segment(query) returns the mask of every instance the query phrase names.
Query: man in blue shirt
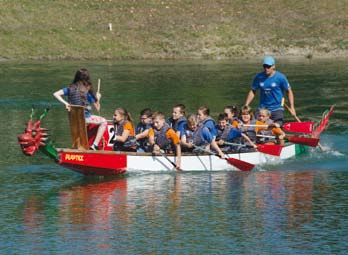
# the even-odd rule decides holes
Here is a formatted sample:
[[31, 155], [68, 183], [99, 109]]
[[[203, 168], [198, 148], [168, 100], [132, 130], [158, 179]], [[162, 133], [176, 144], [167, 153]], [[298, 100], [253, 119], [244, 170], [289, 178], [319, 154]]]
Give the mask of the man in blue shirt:
[[254, 78], [253, 83], [245, 101], [245, 105], [248, 106], [253, 99], [257, 90], [260, 90], [260, 101], [258, 109], [264, 108], [268, 109], [271, 113], [271, 119], [276, 122], [282, 125], [283, 120], [284, 110], [282, 102], [284, 95], [284, 90], [287, 94], [290, 106], [290, 111], [293, 116], [297, 115], [296, 114], [294, 103], [294, 96], [290, 85], [285, 75], [275, 70], [275, 62], [274, 58], [270, 56], [265, 56], [263, 63], [263, 67], [264, 71], [257, 74]]

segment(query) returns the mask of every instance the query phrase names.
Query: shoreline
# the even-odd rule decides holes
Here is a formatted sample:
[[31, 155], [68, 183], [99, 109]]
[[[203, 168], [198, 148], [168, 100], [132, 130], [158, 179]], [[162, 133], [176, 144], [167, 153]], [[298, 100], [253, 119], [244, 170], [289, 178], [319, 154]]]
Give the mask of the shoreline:
[[244, 59], [246, 60], [262, 58], [266, 55], [270, 55], [278, 59], [310, 60], [319, 59], [343, 59], [348, 58], [348, 50], [334, 50], [326, 52], [316, 51], [312, 51], [302, 48], [293, 48], [284, 50], [272, 49], [265, 49], [262, 53], [253, 49], [251, 53], [240, 55], [231, 56], [227, 57], [223, 55], [211, 55], [208, 57], [194, 53], [186, 56], [174, 55], [169, 56], [165, 54], [146, 54], [142, 56], [131, 55], [127, 57], [118, 56], [114, 57], [106, 57], [102, 54], [99, 56], [95, 56], [90, 58], [73, 56], [75, 57], [68, 56], [62, 57], [58, 55], [56, 56], [49, 55], [45, 56], [29, 56], [22, 58], [9, 58], [0, 56], [0, 62], [32, 61], [111, 61], [129, 61], [133, 60], [138, 61], [157, 61], [161, 60], [176, 61], [188, 60], [197, 61], [201, 60], [208, 61], [226, 61], [236, 59]]
[[[5, 10], [0, 17], [0, 55], [1, 61], [22, 61], [35, 60], [39, 61], [82, 60], [181, 60], [185, 59], [200, 60], [211, 60], [248, 59], [259, 58], [266, 55], [272, 55], [277, 58], [290, 58], [294, 57], [307, 59], [348, 57], [348, 41], [346, 36], [348, 7], [339, 1], [335, 4], [328, 4], [327, 0], [319, 0], [314, 4], [307, 1], [274, 1], [270, 2], [246, 1], [157, 1], [98, 1], [86, 0], [75, 4], [68, 1], [59, 0], [44, 4], [39, 1], [26, 1], [20, 4], [10, 1], [0, 1], [0, 9]], [[84, 11], [78, 12], [74, 11], [77, 6]]]

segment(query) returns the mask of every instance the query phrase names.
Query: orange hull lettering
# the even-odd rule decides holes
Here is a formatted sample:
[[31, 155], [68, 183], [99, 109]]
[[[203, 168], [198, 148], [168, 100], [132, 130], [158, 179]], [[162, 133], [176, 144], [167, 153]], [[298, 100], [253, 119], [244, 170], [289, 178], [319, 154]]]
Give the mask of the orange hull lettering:
[[69, 154], [65, 154], [65, 160], [70, 161], [84, 161], [84, 157], [83, 155]]

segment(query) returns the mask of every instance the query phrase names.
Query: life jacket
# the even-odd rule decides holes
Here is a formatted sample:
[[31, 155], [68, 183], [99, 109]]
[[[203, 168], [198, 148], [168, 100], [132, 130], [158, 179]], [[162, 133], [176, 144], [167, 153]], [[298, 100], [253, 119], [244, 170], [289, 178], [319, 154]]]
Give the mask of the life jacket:
[[[271, 143], [276, 143], [276, 138], [264, 137], [257, 136], [257, 138], [256, 142], [260, 144]], [[257, 134], [259, 135], [270, 136], [274, 136], [271, 129], [260, 129]], [[269, 119], [263, 124], [265, 125], [269, 125], [273, 123], [274, 122], [270, 119]]]
[[[186, 142], [189, 143], [193, 143], [194, 131], [195, 133], [195, 131], [185, 128], [183, 135], [185, 135], [186, 139]], [[193, 152], [191, 151], [195, 148], [189, 148], [185, 146], [182, 146], [181, 149], [182, 152]]]
[[85, 107], [89, 105], [89, 103], [87, 99], [87, 95], [89, 91], [86, 86], [85, 86], [82, 84], [76, 84], [74, 83], [69, 85], [69, 91], [68, 100], [70, 104], [75, 105], [85, 106]]
[[[210, 117], [209, 117], [203, 121], [204, 122], [199, 123], [196, 130], [194, 131], [193, 136], [193, 144], [197, 146], [205, 146], [209, 144], [208, 142], [204, 140], [202, 135], [202, 131], [205, 126], [205, 124], [209, 122], [210, 121], [212, 121], [214, 124], [215, 126], [215, 121]], [[210, 129], [209, 131], [211, 131]]]
[[186, 142], [189, 143], [193, 142], [194, 138], [194, 132], [196, 132], [188, 129], [186, 131], [185, 129]]
[[[148, 145], [148, 138], [144, 138], [137, 140], [138, 145], [144, 149], [146, 147], [147, 149]], [[139, 123], [136, 128], [135, 133], [138, 134], [139, 134], [145, 131], [147, 125], [144, 126], [142, 123]]]
[[171, 140], [167, 138], [166, 134], [169, 129], [171, 128], [168, 123], [164, 123], [164, 125], [160, 130], [154, 129], [154, 138], [155, 142], [159, 147], [167, 152], [174, 151], [174, 147], [172, 142]]
[[225, 128], [223, 129], [225, 130], [220, 130], [222, 129], [217, 128], [218, 134], [216, 138], [216, 141], [221, 140], [227, 141], [228, 137], [228, 135], [232, 127], [230, 124], [227, 124]]
[[232, 125], [234, 121], [240, 122], [239, 121], [238, 117], [233, 117], [229, 122], [230, 125]]
[[[252, 142], [256, 142], [256, 134], [255, 127], [251, 126], [243, 126], [244, 123], [240, 120], [238, 120], [239, 124], [241, 124], [241, 126], [240, 131], [249, 137]], [[245, 139], [242, 137], [240, 137], [233, 141], [234, 142], [244, 144], [246, 143]], [[254, 125], [256, 124], [256, 120], [251, 120], [250, 123], [250, 125]]]
[[89, 102], [88, 103], [87, 95], [89, 91], [85, 85], [79, 83], [77, 84], [74, 83], [69, 85], [69, 89], [68, 102], [73, 105], [75, 105], [84, 106], [85, 112], [85, 113], [89, 113], [91, 110], [91, 106]]
[[[131, 136], [129, 135], [125, 142], [115, 141], [113, 148], [114, 151], [135, 151], [136, 149], [136, 140], [134, 136]], [[116, 123], [114, 126], [115, 134], [117, 136], [122, 136], [124, 128], [124, 125], [129, 122], [128, 120], [123, 120], [117, 127]]]
[[179, 124], [183, 123], [187, 123], [187, 120], [185, 116], [181, 116], [181, 117], [178, 118], [180, 119], [174, 120], [173, 118], [169, 118], [168, 121], [169, 126], [175, 130], [173, 131], [178, 131]]

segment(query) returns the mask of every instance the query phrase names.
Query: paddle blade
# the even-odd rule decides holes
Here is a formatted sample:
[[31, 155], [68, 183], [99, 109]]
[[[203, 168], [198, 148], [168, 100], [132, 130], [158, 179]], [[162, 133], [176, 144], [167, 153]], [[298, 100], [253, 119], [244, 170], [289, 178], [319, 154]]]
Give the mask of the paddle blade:
[[255, 165], [238, 159], [232, 158], [225, 158], [227, 162], [237, 168], [242, 171], [251, 171], [254, 167]]
[[328, 112], [328, 110], [324, 112], [322, 116], [322, 120], [320, 122], [314, 129], [312, 133], [312, 137], [319, 138], [320, 135], [326, 127], [327, 127], [328, 123], [330, 117], [334, 111], [335, 107], [335, 105], [333, 105]]
[[319, 141], [319, 139], [318, 138], [314, 138], [299, 136], [290, 136], [288, 137], [287, 137], [289, 141], [296, 144], [300, 144], [308, 146], [315, 147], [318, 145]]
[[257, 145], [257, 147], [258, 151], [263, 153], [272, 155], [276, 156], [280, 156], [281, 152], [283, 147], [281, 145], [271, 144], [259, 144], [261, 145]]
[[312, 133], [314, 125], [314, 122], [287, 122], [289, 123], [284, 123], [283, 128], [286, 131], [291, 132], [304, 133], [308, 134]]

